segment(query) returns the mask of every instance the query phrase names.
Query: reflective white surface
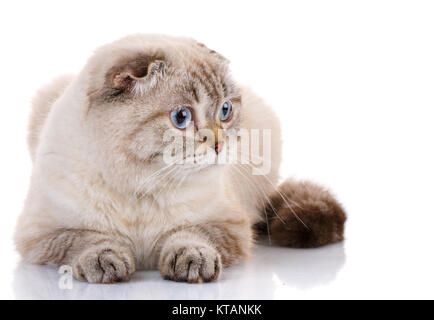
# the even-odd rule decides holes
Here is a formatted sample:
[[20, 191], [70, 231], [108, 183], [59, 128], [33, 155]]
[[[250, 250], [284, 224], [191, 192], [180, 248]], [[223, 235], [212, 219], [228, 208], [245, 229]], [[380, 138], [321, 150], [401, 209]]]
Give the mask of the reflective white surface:
[[309, 290], [332, 283], [345, 263], [345, 251], [343, 243], [324, 248], [311, 250], [300, 250], [271, 247], [261, 245], [255, 248], [253, 257], [247, 261], [226, 270], [219, 281], [215, 283], [193, 284], [177, 283], [163, 280], [158, 271], [145, 271], [137, 272], [128, 283], [109, 285], [90, 284], [73, 280], [72, 289], [59, 289], [59, 281], [61, 277], [54, 268], [19, 263], [14, 273], [13, 287], [15, 298], [20, 299], [267, 299], [282, 298], [281, 294], [290, 294], [300, 290]]
[[[392, 228], [388, 234], [375, 233], [382, 229], [378, 227], [370, 230], [367, 225], [360, 224], [358, 228], [353, 228], [350, 219], [347, 230], [353, 237], [341, 243], [315, 249], [293, 249], [269, 246], [264, 243], [256, 246], [250, 259], [223, 271], [221, 278], [216, 283], [190, 284], [173, 282], [162, 279], [158, 271], [142, 271], [135, 273], [130, 282], [108, 285], [90, 284], [73, 280], [71, 289], [60, 289], [59, 284], [61, 277], [56, 268], [45, 266], [32, 265], [21, 262], [14, 263], [13, 259], [5, 261], [2, 265], [3, 269], [9, 268], [10, 273], [3, 273], [5, 280], [0, 288], [1, 297], [20, 299], [264, 299], [354, 299], [433, 298], [434, 279], [433, 275], [434, 265], [431, 247], [433, 242], [409, 242], [403, 233], [405, 221], [397, 221], [395, 233]], [[420, 238], [411, 240], [428, 240], [432, 236], [422, 231]], [[379, 225], [387, 225], [379, 219]], [[401, 235], [401, 242], [396, 235]]]

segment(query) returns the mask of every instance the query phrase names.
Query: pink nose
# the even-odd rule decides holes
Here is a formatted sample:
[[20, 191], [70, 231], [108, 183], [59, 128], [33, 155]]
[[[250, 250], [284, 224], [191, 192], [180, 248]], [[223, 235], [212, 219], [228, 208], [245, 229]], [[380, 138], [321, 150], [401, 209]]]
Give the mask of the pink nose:
[[215, 151], [217, 155], [222, 149], [224, 144], [224, 143], [225, 142], [219, 142], [215, 144]]

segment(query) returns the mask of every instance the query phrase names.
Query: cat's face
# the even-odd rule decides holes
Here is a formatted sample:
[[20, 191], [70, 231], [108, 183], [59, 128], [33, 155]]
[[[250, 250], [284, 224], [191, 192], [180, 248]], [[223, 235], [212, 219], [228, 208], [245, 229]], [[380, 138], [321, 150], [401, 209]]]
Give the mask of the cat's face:
[[[91, 125], [93, 138], [100, 141], [98, 147], [101, 160], [106, 161], [111, 171], [122, 172], [126, 175], [133, 175], [125, 178], [140, 183], [144, 176], [173, 165], [173, 161], [177, 159], [176, 170], [171, 170], [179, 175], [191, 174], [208, 170], [217, 170], [221, 167], [210, 161], [210, 156], [215, 157], [228, 142], [228, 136], [238, 130], [241, 114], [241, 95], [228, 74], [227, 62], [222, 56], [194, 41], [186, 39], [171, 38], [160, 44], [151, 41], [142, 46], [134, 44], [134, 50], [127, 46], [132, 43], [116, 43], [103, 49], [93, 58], [92, 81], [88, 91], [89, 101], [87, 120]], [[105, 59], [102, 66], [97, 63], [110, 52], [110, 59]], [[207, 162], [202, 160], [206, 154]]]

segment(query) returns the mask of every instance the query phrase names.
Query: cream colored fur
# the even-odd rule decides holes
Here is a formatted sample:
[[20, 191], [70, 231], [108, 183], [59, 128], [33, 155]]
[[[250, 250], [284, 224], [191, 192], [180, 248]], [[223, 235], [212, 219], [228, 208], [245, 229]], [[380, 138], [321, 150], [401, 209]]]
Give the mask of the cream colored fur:
[[[35, 98], [30, 123], [29, 144], [33, 162], [33, 169], [30, 188], [15, 234], [17, 248], [25, 260], [35, 263], [72, 264], [77, 278], [94, 282], [112, 282], [128, 279], [135, 269], [153, 269], [159, 267], [164, 277], [176, 280], [186, 280], [182, 276], [170, 275], [162, 252], [181, 250], [186, 247], [196, 251], [196, 257], [205, 253], [205, 262], [197, 262], [196, 271], [186, 276], [190, 282], [196, 282], [205, 277], [207, 281], [216, 279], [220, 271], [219, 264], [228, 265], [248, 254], [252, 241], [251, 225], [261, 220], [266, 197], [277, 183], [280, 158], [280, 134], [279, 121], [270, 108], [246, 88], [242, 89], [241, 128], [272, 128], [273, 147], [272, 170], [266, 177], [249, 175], [246, 170], [230, 166], [208, 169], [190, 174], [182, 184], [167, 191], [169, 175], [160, 180], [152, 180], [152, 193], [139, 196], [135, 193], [151, 174], [161, 168], [161, 164], [150, 164], [144, 167], [130, 166], [119, 167], [115, 163], [123, 163], [125, 157], [109, 147], [129, 123], [128, 115], [110, 109], [103, 115], [92, 116], [89, 94], [104, 85], [104, 73], [117, 63], [118, 56], [162, 46], [171, 56], [171, 48], [195, 54], [190, 48], [192, 40], [158, 36], [137, 35], [125, 38], [99, 49], [78, 76], [61, 78], [41, 90]], [[104, 265], [97, 270], [92, 259], [112, 250], [116, 253], [108, 259], [114, 263], [117, 274], [113, 276]], [[236, 244], [226, 243], [220, 234], [226, 230], [236, 236]], [[119, 131], [103, 132], [109, 121], [119, 121]], [[207, 238], [196, 231], [208, 224], [216, 232], [206, 229]], [[152, 143], [152, 136], [147, 137], [141, 142], [145, 145]], [[179, 229], [187, 233], [186, 239], [174, 231]], [[182, 68], [182, 59], [170, 57]], [[215, 270], [211, 262], [216, 256], [218, 261]], [[188, 236], [188, 228], [196, 230], [193, 236]], [[193, 242], [200, 245], [191, 248], [186, 243]], [[171, 251], [169, 244], [176, 247]], [[126, 253], [116, 254], [123, 249]]]

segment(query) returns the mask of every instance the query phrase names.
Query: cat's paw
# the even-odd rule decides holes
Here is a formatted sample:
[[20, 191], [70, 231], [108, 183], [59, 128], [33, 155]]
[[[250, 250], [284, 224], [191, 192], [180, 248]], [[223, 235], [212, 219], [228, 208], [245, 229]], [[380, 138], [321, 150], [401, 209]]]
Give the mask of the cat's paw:
[[195, 283], [216, 281], [220, 274], [222, 267], [221, 257], [217, 250], [207, 245], [178, 245], [174, 244], [169, 246], [163, 250], [160, 259], [159, 268], [160, 272], [164, 279], [182, 282]]
[[91, 283], [115, 283], [129, 280], [131, 276], [135, 271], [135, 261], [130, 251], [122, 247], [114, 245], [106, 245], [102, 246], [91, 247], [80, 254], [74, 262], [73, 267], [73, 273], [76, 279], [83, 281], [87, 281]]

